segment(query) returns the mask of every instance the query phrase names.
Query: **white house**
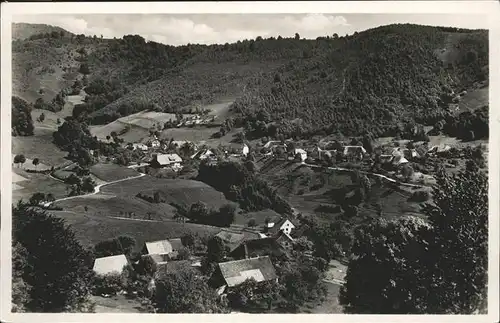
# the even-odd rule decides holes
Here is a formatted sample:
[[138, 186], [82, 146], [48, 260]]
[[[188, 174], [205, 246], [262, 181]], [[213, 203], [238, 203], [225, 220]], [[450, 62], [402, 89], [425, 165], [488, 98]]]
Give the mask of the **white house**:
[[295, 148], [297, 149], [294, 149], [294, 157], [298, 154], [299, 154], [302, 162], [306, 160], [307, 158], [307, 152], [304, 150], [299, 148]]
[[365, 153], [366, 155], [366, 149], [362, 146], [344, 146], [344, 156], [354, 156], [358, 157], [360, 156], [362, 157]]
[[268, 232], [274, 234], [278, 233], [282, 231], [289, 235], [294, 228], [295, 230], [295, 225], [289, 220], [286, 218], [281, 218], [278, 222], [274, 223], [275, 222], [268, 222], [267, 224]]
[[139, 150], [146, 151], [148, 150], [148, 146], [142, 143], [133, 143], [132, 146], [133, 150]]
[[112, 256], [97, 258], [94, 263], [93, 269], [96, 274], [101, 275], [106, 275], [114, 273], [121, 274], [124, 268], [124, 267], [128, 265], [128, 261], [125, 255], [121, 254]]
[[207, 149], [203, 149], [199, 151], [190, 157], [192, 158], [190, 159], [196, 159], [203, 160], [209, 158], [210, 156], [214, 156], [214, 154], [211, 150]]
[[249, 152], [249, 148], [248, 145], [244, 144], [243, 143], [242, 154], [243, 156], [247, 156]]
[[182, 164], [182, 159], [178, 154], [172, 153], [174, 154], [158, 154], [154, 156], [152, 161], [151, 162], [151, 166], [159, 168], [164, 167], [170, 167], [174, 170], [176, 171], [181, 169], [182, 167], [181, 162]]

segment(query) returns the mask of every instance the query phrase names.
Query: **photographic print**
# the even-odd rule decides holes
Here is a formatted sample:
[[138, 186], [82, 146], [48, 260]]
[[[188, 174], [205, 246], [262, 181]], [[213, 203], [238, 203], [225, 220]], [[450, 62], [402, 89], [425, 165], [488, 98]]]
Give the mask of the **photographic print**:
[[475, 314], [476, 318], [488, 314], [489, 218], [490, 57], [490, 21], [488, 13], [359, 13], [352, 11], [329, 13], [228, 13], [110, 12], [80, 13], [71, 13], [14, 14], [10, 19], [11, 89], [1, 108], [11, 110], [11, 164], [11, 199], [6, 210], [11, 209], [11, 302], [5, 307], [13, 313], [97, 313], [154, 314]]

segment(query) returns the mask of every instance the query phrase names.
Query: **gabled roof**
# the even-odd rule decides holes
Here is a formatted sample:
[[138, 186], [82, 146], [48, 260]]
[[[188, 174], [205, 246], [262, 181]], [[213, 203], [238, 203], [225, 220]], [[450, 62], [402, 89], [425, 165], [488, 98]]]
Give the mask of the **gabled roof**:
[[273, 280], [277, 278], [276, 272], [269, 257], [265, 256], [266, 257], [259, 257], [226, 262], [218, 264], [222, 275], [227, 285], [231, 287], [241, 284], [248, 279], [253, 278], [258, 282]]
[[393, 164], [398, 165], [404, 164], [409, 162], [404, 156], [400, 155], [396, 156], [394, 156], [394, 159], [392, 161]]
[[304, 150], [300, 148], [296, 148], [294, 151], [294, 154], [306, 154], [308, 153]]
[[199, 158], [203, 156], [205, 156], [205, 157], [213, 155], [213, 152], [211, 150], [207, 149], [204, 149], [200, 150], [191, 156], [191, 159]]
[[251, 257], [272, 255], [280, 257], [286, 255], [286, 254], [281, 245], [277, 242], [275, 238], [271, 237], [267, 237], [265, 238], [260, 238], [243, 241], [237, 248], [230, 252], [230, 256], [237, 258], [241, 258], [245, 257], [245, 245], [246, 247], [247, 255]]
[[128, 265], [128, 261], [125, 255], [121, 254], [122, 255], [109, 256], [107, 257], [97, 258], [94, 263], [93, 269], [96, 273], [100, 275], [104, 275], [114, 273], [120, 274], [125, 266]]
[[223, 230], [217, 234], [215, 235], [218, 237], [222, 240], [224, 244], [228, 246], [230, 250], [234, 250], [244, 239], [245, 241], [245, 236], [243, 233], [239, 233]]
[[159, 154], [155, 157], [157, 162], [161, 165], [168, 165], [174, 163], [180, 163], [182, 162], [182, 158], [178, 155], [174, 153], [175, 154]]
[[180, 238], [175, 238], [177, 239], [172, 239], [164, 240], [149, 242], [145, 242], [145, 247], [149, 255], [155, 254], [160, 255], [172, 253], [172, 252], [177, 251], [183, 247], [183, 245]]
[[193, 267], [191, 261], [189, 260], [178, 260], [176, 261], [171, 261], [161, 264], [160, 265], [157, 270], [155, 274], [155, 278], [157, 279], [163, 276], [167, 275], [181, 271], [189, 270]]
[[279, 221], [274, 224], [274, 226], [269, 229], [269, 232], [272, 233], [277, 233], [279, 232], [282, 225], [286, 223], [285, 222], [289, 221], [292, 225], [294, 229], [295, 227], [295, 226], [290, 220], [285, 217], [282, 217]]

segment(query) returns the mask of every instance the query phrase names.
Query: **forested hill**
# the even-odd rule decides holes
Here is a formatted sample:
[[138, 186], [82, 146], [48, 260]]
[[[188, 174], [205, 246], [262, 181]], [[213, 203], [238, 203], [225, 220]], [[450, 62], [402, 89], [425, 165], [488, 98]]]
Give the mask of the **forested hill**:
[[[146, 41], [140, 36], [125, 36], [121, 39], [103, 39], [99, 36], [89, 37], [71, 35], [50, 38], [50, 48], [43, 39], [17, 41], [14, 47], [14, 71], [31, 68], [20, 74], [14, 73], [14, 94], [33, 102], [38, 95], [37, 80], [53, 72], [61, 78], [52, 82], [51, 96], [69, 86], [83, 74], [89, 90], [87, 104], [79, 109], [87, 111], [90, 123], [102, 124], [143, 109], [174, 112], [196, 103], [207, 104], [222, 99], [235, 100], [234, 109], [249, 136], [275, 135], [280, 132], [287, 134], [324, 133], [340, 132], [345, 135], [356, 135], [365, 130], [379, 135], [390, 130], [399, 120], [416, 120], [422, 123], [435, 121], [445, 114], [456, 93], [488, 79], [488, 31], [399, 24], [384, 26], [342, 37], [335, 34], [313, 40], [301, 39], [298, 34], [293, 38], [278, 38], [246, 40], [232, 44], [171, 46]], [[44, 99], [51, 99], [44, 91]]]

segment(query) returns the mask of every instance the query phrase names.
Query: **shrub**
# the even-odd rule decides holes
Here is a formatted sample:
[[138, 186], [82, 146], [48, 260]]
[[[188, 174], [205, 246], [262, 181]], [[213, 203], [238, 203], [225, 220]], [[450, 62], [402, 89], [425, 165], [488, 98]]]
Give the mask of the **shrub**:
[[105, 275], [96, 275], [93, 280], [93, 287], [92, 294], [98, 296], [107, 294], [108, 295], [115, 295], [124, 288], [124, 284], [122, 279], [122, 275], [118, 273], [113, 273]]

